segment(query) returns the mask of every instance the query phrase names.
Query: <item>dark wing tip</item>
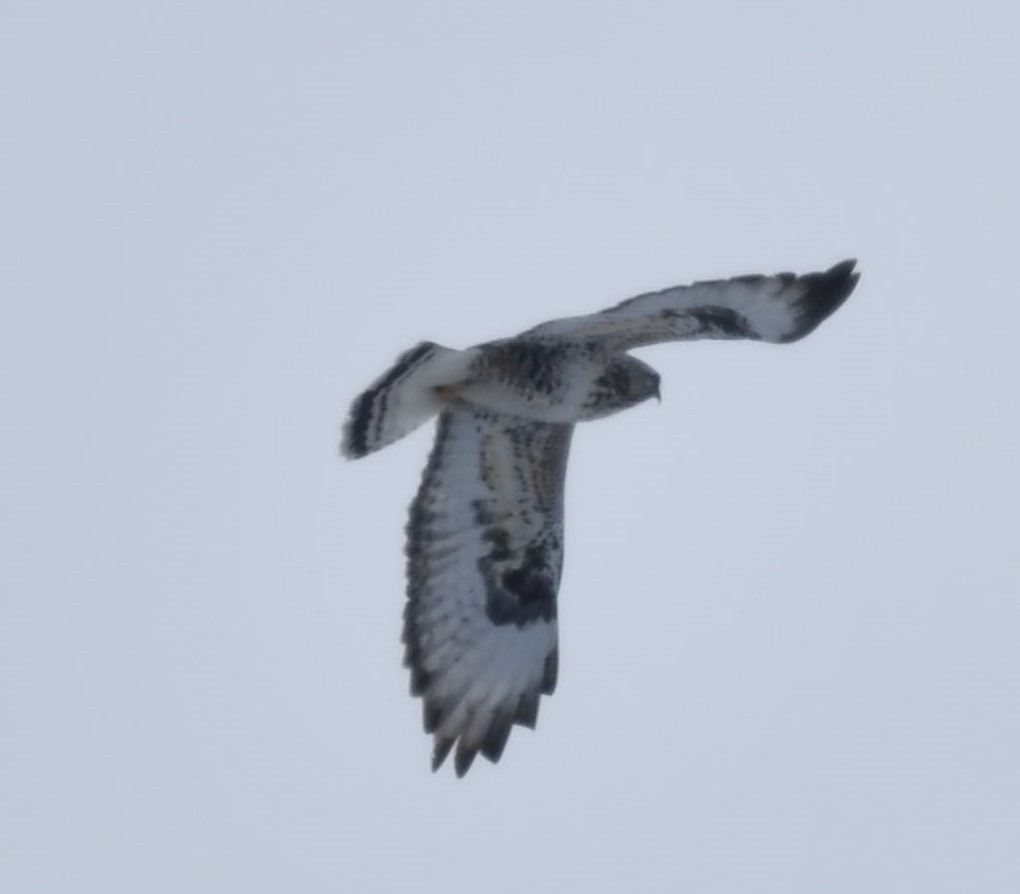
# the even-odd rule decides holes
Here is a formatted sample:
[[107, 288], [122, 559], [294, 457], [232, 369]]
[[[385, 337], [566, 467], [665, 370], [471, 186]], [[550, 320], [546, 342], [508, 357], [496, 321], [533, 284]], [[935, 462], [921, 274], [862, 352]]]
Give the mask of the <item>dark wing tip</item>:
[[541, 691], [537, 687], [522, 694], [517, 701], [494, 712], [482, 737], [467, 737], [463, 729], [446, 736], [435, 733], [441, 712], [426, 706], [425, 717], [425, 729], [435, 735], [431, 764], [433, 772], [438, 770], [455, 746], [454, 769], [457, 777], [464, 777], [479, 753], [492, 763], [497, 763], [501, 758], [514, 726], [519, 725], [534, 729], [537, 719]]
[[534, 729], [537, 723], [540, 697], [540, 693], [538, 689], [533, 689], [524, 693], [519, 700], [512, 722], [527, 728]]
[[462, 778], [470, 768], [478, 752], [478, 746], [466, 746], [462, 738], [457, 747], [454, 759], [454, 766], [455, 772], [458, 778]]
[[446, 759], [453, 746], [455, 740], [448, 738], [441, 738], [437, 736], [434, 744], [431, 764], [431, 768], [433, 772], [437, 771]]
[[797, 340], [807, 335], [840, 307], [854, 290], [860, 277], [860, 273], [855, 271], [856, 259], [847, 259], [822, 272], [806, 274], [795, 281], [806, 289], [796, 302], [796, 310], [798, 314], [797, 327], [782, 341], [789, 342]]
[[[488, 742], [475, 746], [466, 746], [462, 739], [458, 742], [457, 737], [445, 738], [437, 736], [434, 743], [431, 762], [431, 768], [434, 773], [443, 765], [456, 743], [457, 747], [454, 758], [454, 769], [457, 777], [462, 778], [466, 775], [480, 749], [489, 760], [497, 761], [502, 751], [502, 745], [495, 752], [496, 741]], [[507, 726], [503, 738], [504, 746], [511, 727]], [[490, 750], [496, 753], [494, 757], [489, 754]]]
[[481, 738], [467, 741], [462, 734], [455, 756], [455, 772], [458, 777], [464, 776], [479, 752], [490, 762], [495, 763], [499, 761], [509, 738], [514, 721], [514, 712], [517, 705], [494, 712], [487, 729]]
[[511, 716], [507, 715], [501, 716], [497, 715], [494, 719], [480, 746], [481, 753], [488, 760], [494, 763], [499, 761], [511, 732], [513, 721]]
[[549, 695], [553, 694], [557, 683], [559, 659], [558, 648], [554, 648], [547, 656], [543, 668], [543, 675], [541, 685], [541, 689], [542, 693]]

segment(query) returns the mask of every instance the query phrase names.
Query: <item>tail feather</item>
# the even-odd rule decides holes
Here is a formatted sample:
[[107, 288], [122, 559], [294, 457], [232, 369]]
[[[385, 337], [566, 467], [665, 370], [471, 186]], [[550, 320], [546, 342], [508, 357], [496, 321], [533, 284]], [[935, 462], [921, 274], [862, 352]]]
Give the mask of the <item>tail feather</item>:
[[343, 430], [341, 453], [349, 458], [359, 458], [382, 448], [408, 434], [443, 409], [445, 399], [439, 389], [456, 384], [465, 377], [472, 356], [471, 352], [449, 349], [431, 342], [422, 342], [400, 356], [394, 365], [353, 402]]

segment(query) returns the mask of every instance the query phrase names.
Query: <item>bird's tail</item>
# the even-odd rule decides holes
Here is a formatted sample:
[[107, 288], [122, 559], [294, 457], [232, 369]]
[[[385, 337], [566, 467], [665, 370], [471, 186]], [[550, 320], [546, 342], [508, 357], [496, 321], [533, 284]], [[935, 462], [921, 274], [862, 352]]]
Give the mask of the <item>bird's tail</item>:
[[442, 410], [452, 395], [452, 388], [465, 378], [474, 352], [453, 350], [431, 342], [422, 342], [400, 356], [394, 365], [353, 402], [343, 430], [341, 453], [349, 458], [359, 458], [382, 448], [408, 434]]

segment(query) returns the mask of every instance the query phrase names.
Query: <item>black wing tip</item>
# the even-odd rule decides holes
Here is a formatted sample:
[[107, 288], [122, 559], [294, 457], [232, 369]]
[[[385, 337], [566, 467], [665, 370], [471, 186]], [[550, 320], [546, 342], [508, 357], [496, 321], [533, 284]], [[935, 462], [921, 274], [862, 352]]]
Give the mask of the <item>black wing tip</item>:
[[468, 743], [463, 736], [444, 737], [437, 734], [435, 736], [431, 761], [431, 769], [435, 773], [444, 763], [456, 744], [456, 750], [454, 756], [454, 770], [457, 778], [464, 778], [479, 753], [489, 761], [495, 764], [499, 761], [507, 744], [515, 719], [508, 716], [496, 717], [482, 739]]
[[498, 762], [504, 750], [510, 735], [513, 723], [511, 715], [506, 714], [495, 717], [480, 745], [480, 750], [483, 756], [492, 763]]
[[454, 767], [457, 778], [463, 778], [471, 767], [478, 752], [478, 747], [465, 747], [462, 739], [456, 750], [454, 757]]
[[558, 647], [554, 647], [552, 651], [547, 655], [543, 667], [543, 675], [541, 685], [541, 692], [547, 695], [553, 694], [557, 685], [559, 662]]
[[462, 730], [449, 735], [442, 735], [434, 731], [439, 727], [443, 712], [435, 705], [430, 705], [426, 697], [425, 716], [425, 731], [434, 735], [431, 767], [433, 773], [439, 769], [456, 746], [453, 765], [456, 776], [463, 779], [479, 754], [492, 763], [499, 763], [515, 725], [532, 729], [536, 726], [542, 690], [537, 687], [522, 694], [514, 706], [497, 711], [492, 717], [487, 729], [480, 738], [467, 738]]
[[445, 761], [454, 744], [454, 739], [441, 738], [437, 736], [434, 744], [431, 765], [432, 772], [436, 772], [440, 768]]
[[[466, 747], [462, 740], [458, 743], [454, 758], [454, 768], [457, 778], [462, 778], [466, 775], [479, 751], [478, 747]], [[457, 738], [444, 738], [436, 736], [431, 761], [431, 769], [433, 773], [437, 772], [446, 760], [453, 748]]]
[[462, 737], [458, 742], [450, 738], [437, 738], [434, 745], [431, 763], [431, 768], [434, 773], [441, 767], [452, 750], [455, 743], [457, 744], [453, 763], [455, 775], [459, 778], [463, 778], [471, 767], [479, 753], [491, 763], [496, 763], [500, 760], [512, 730], [512, 721], [501, 723], [494, 723], [483, 739], [479, 742], [467, 745]]
[[539, 712], [540, 694], [539, 690], [529, 690], [523, 694], [519, 700], [512, 722], [526, 728], [535, 729]]
[[835, 264], [826, 271], [807, 274], [798, 278], [797, 282], [806, 287], [803, 295], [797, 300], [796, 305], [799, 314], [797, 328], [783, 341], [791, 342], [807, 336], [843, 304], [854, 290], [860, 278], [860, 273], [855, 270], [857, 259], [848, 259]]

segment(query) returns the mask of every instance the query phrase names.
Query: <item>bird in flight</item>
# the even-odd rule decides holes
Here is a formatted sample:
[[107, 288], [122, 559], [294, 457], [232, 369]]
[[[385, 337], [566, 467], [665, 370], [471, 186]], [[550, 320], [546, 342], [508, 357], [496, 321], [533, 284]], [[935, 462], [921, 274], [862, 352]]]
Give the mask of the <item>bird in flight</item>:
[[423, 698], [425, 731], [434, 737], [432, 767], [437, 770], [453, 748], [455, 773], [463, 777], [479, 752], [493, 763], [500, 758], [513, 725], [536, 726], [540, 695], [554, 692], [558, 660], [556, 600], [563, 562], [564, 479], [574, 424], [607, 416], [659, 396], [659, 373], [627, 351], [650, 344], [697, 339], [746, 339], [784, 344], [808, 335], [846, 300], [859, 281], [854, 260], [846, 260], [823, 272], [748, 276], [696, 283], [640, 295], [598, 313], [549, 321], [515, 336], [459, 351], [424, 341], [406, 352], [353, 403], [344, 426], [341, 451], [348, 458], [361, 458], [395, 441], [438, 415], [436, 436], [407, 525], [407, 591], [403, 637], [412, 693]]

